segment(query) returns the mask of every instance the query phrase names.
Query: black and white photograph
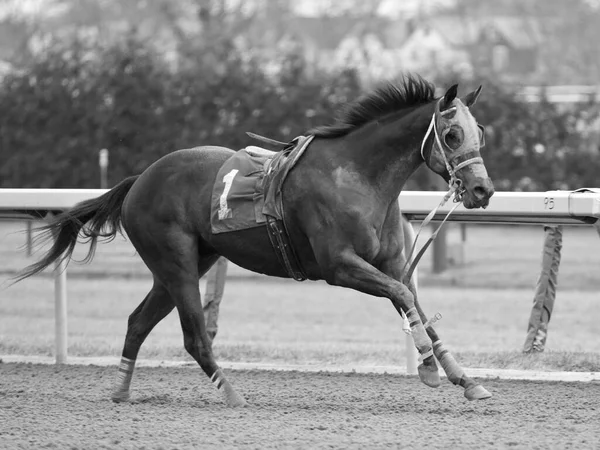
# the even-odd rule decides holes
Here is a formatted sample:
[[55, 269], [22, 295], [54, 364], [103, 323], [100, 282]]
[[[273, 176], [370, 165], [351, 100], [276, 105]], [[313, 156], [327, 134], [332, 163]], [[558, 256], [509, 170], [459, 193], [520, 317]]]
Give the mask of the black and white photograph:
[[600, 0], [0, 0], [0, 450], [375, 449], [600, 449]]

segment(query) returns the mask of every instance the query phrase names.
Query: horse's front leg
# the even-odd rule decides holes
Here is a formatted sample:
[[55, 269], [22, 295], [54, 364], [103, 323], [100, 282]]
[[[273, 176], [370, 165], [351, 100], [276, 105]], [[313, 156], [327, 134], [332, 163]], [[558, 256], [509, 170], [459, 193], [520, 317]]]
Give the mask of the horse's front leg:
[[[491, 393], [469, 377], [459, 365], [453, 356], [444, 346], [441, 340], [432, 325], [428, 325], [426, 331], [428, 335], [433, 343], [433, 351], [435, 356], [440, 363], [450, 382], [456, 385], [461, 386], [465, 389], [464, 394], [467, 399], [472, 400], [486, 399], [492, 397]], [[393, 278], [401, 279], [401, 272], [406, 260], [405, 256], [401, 255], [398, 262], [390, 264], [387, 262], [383, 265], [382, 270]], [[427, 319], [419, 303], [415, 283], [411, 280], [406, 284], [414, 298], [414, 303], [422, 322], [425, 324]]]
[[415, 345], [421, 357], [422, 361], [418, 369], [421, 381], [430, 387], [438, 387], [440, 383], [438, 370], [433, 353], [432, 342], [425, 331], [424, 327], [414, 303], [414, 296], [407, 287], [399, 281], [383, 273], [358, 255], [352, 249], [345, 249], [334, 253], [335, 257], [325, 258], [320, 263], [323, 272], [324, 278], [329, 284], [351, 288], [375, 296], [389, 298], [399, 314], [405, 311], [409, 321]]

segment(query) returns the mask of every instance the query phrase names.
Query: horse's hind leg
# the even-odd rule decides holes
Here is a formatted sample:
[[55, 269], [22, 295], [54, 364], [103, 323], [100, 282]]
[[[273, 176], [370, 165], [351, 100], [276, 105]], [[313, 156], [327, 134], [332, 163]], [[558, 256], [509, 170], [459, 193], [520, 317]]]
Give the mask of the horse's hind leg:
[[127, 331], [116, 383], [111, 398], [116, 402], [122, 402], [129, 400], [129, 390], [136, 359], [141, 346], [148, 335], [157, 324], [173, 310], [174, 305], [167, 290], [159, 283], [155, 282], [154, 286], [145, 298], [129, 317]]
[[198, 279], [183, 271], [175, 277], [168, 285], [169, 291], [176, 304], [184, 337], [184, 345], [189, 354], [196, 360], [205, 373], [223, 394], [226, 404], [231, 407], [247, 405], [245, 400], [233, 388], [216, 362], [212, 352], [211, 341], [207, 332], [199, 290]]
[[[184, 345], [189, 354], [196, 360], [205, 373], [222, 393], [228, 406], [246, 406], [246, 401], [233, 388], [216, 362], [212, 352], [211, 343], [206, 328], [199, 287], [199, 278], [206, 273], [219, 257], [213, 253], [199, 254], [199, 244], [198, 239], [195, 235], [185, 231], [177, 226], [173, 226], [164, 232], [161, 239], [148, 244], [153, 245], [152, 254], [157, 255], [154, 258], [140, 254], [152, 271], [155, 276], [165, 287], [178, 311], [184, 338]], [[146, 248], [145, 253], [150, 249]]]

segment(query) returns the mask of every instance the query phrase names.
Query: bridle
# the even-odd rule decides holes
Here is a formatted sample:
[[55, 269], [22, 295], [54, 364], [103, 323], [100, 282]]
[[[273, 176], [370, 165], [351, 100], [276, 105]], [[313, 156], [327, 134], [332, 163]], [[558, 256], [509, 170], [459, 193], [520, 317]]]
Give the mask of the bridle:
[[[453, 151], [451, 157], [448, 158], [444, 149], [449, 146], [445, 143], [445, 136], [450, 131], [450, 127], [443, 131], [441, 140], [437, 127], [436, 115], [441, 100], [440, 98], [422, 142], [420, 151], [422, 159], [427, 163], [424, 153], [426, 143], [433, 131], [434, 141], [431, 148], [430, 159], [437, 146], [450, 177], [449, 184], [449, 190], [444, 196], [439, 205], [432, 210], [425, 218], [420, 226], [410, 250], [407, 255], [403, 271], [402, 281], [406, 284], [410, 281], [418, 263], [425, 252], [449, 217], [462, 202], [462, 198], [465, 191], [461, 181], [456, 175], [458, 171], [472, 164], [478, 163], [483, 164], [483, 159], [479, 156], [472, 157], [455, 165], [454, 163], [459, 157], [469, 154], [473, 150], [467, 149], [457, 152]], [[453, 195], [455, 204], [432, 234], [411, 263], [411, 259], [416, 247], [417, 241], [422, 229], [429, 224], [437, 212]], [[439, 113], [442, 117], [456, 111], [456, 106]], [[410, 326], [403, 326], [404, 331], [410, 334]], [[483, 127], [478, 124], [478, 126], [483, 134]], [[403, 311], [404, 322], [408, 321]], [[482, 134], [481, 143], [483, 147], [484, 142]]]
[[[460, 179], [456, 176], [456, 172], [472, 164], [477, 163], [483, 164], [483, 159], [479, 156], [473, 157], [454, 165], [453, 162], [460, 157], [473, 151], [469, 149], [457, 152], [453, 151], [449, 160], [444, 149], [447, 145], [445, 142], [445, 137], [450, 130], [450, 127], [443, 131], [441, 140], [437, 128], [436, 113], [442, 99], [440, 99], [434, 112], [431, 120], [422, 142], [421, 147], [421, 156], [425, 162], [427, 162], [424, 153], [426, 143], [431, 133], [434, 132], [434, 140], [431, 151], [430, 158], [436, 148], [436, 143], [450, 177], [449, 185], [451, 190], [450, 195], [455, 194], [454, 202], [460, 202], [465, 189], [462, 188]], [[439, 113], [443, 117], [456, 111], [456, 106]], [[483, 126], [477, 125], [482, 130]]]

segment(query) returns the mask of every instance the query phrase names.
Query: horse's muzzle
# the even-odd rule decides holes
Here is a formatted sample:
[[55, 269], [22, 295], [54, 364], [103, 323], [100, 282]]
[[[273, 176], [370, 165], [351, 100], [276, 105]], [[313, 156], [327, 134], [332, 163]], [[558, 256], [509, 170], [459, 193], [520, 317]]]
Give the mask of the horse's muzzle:
[[490, 199], [495, 192], [493, 184], [489, 177], [482, 178], [478, 177], [465, 187], [466, 191], [463, 203], [465, 208], [469, 209], [487, 207]]

